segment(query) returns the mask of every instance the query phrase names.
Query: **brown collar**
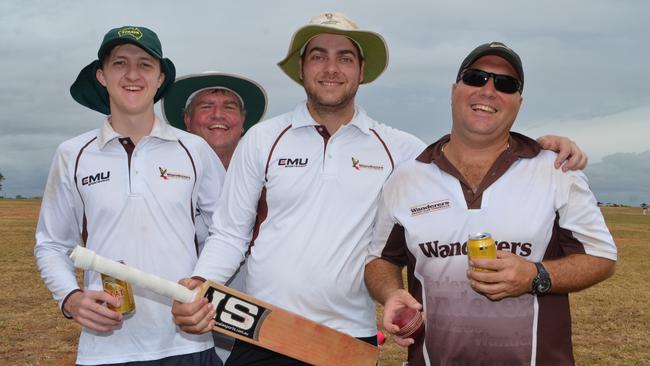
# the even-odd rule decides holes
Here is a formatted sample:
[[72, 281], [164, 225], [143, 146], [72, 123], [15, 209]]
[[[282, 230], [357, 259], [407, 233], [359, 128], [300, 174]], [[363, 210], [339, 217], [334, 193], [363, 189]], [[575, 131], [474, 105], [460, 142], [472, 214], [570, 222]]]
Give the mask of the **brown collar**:
[[506, 150], [502, 152], [490, 168], [480, 184], [476, 192], [473, 192], [468, 183], [456, 168], [445, 156], [442, 151], [443, 146], [450, 141], [450, 135], [446, 135], [426, 148], [416, 159], [423, 163], [432, 163], [442, 170], [458, 179], [462, 187], [468, 208], [473, 209], [478, 209], [481, 205], [482, 193], [505, 173], [514, 162], [521, 158], [532, 158], [538, 155], [541, 150], [541, 146], [534, 140], [521, 134], [514, 132], [510, 132], [509, 142], [509, 146]]

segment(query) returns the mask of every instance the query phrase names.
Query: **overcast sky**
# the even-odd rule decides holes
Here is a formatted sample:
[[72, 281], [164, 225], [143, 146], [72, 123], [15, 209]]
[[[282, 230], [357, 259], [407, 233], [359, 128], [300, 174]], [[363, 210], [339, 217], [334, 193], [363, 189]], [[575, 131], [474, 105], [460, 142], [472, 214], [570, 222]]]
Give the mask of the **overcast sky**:
[[60, 142], [100, 126], [104, 116], [76, 104], [67, 91], [82, 67], [95, 58], [104, 33], [115, 26], [140, 25], [156, 30], [162, 42], [164, 55], [176, 64], [177, 76], [211, 70], [242, 74], [256, 80], [265, 88], [270, 99], [266, 118], [286, 112], [305, 97], [303, 90], [281, 72], [275, 64], [285, 56], [292, 33], [316, 14], [337, 10], [350, 16], [361, 28], [380, 32], [389, 44], [389, 69], [376, 81], [360, 88], [357, 100], [375, 119], [412, 133], [429, 143], [450, 130], [450, 88], [462, 59], [478, 44], [495, 40], [504, 42], [521, 54], [526, 78], [523, 106], [513, 130], [535, 137], [549, 133], [570, 136], [591, 157], [586, 171], [598, 201], [638, 205], [650, 201], [650, 43], [649, 1], [576, 0], [572, 1], [380, 1], [376, 0], [322, 1], [156, 1], [35, 1], [3, 0], [0, 6], [0, 171], [5, 177], [0, 195], [41, 196], [53, 153]]

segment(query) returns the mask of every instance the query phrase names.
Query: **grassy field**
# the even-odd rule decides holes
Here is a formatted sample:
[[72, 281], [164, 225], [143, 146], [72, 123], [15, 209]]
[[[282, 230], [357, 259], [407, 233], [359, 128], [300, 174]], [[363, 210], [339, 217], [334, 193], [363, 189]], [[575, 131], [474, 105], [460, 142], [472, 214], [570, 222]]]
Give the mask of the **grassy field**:
[[[650, 354], [648, 337], [650, 326], [650, 284], [643, 274], [650, 270], [650, 215], [643, 216], [639, 208], [604, 208], [603, 212], [619, 248], [619, 262], [614, 277], [599, 285], [571, 296], [576, 361], [578, 365], [650, 365]], [[76, 345], [79, 329], [76, 324], [63, 318], [42, 282], [36, 269], [33, 254], [34, 232], [38, 214], [39, 200], [18, 200], [0, 199], [0, 264], [2, 271], [0, 282], [4, 293], [0, 300], [0, 365], [65, 365], [74, 364]], [[389, 340], [381, 349], [381, 365], [400, 365], [406, 353]]]

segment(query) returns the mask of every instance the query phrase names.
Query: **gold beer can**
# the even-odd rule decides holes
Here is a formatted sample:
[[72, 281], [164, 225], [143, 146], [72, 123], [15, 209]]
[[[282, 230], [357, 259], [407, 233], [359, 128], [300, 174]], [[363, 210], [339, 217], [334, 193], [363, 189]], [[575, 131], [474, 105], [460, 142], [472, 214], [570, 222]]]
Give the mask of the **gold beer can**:
[[[467, 246], [468, 255], [469, 259], [496, 259], [496, 245], [490, 233], [481, 232], [481, 233], [470, 234]], [[496, 272], [493, 270], [474, 267], [473, 270], [483, 272]]]
[[[135, 309], [135, 303], [133, 293], [130, 284], [124, 281], [102, 273], [101, 275], [104, 291], [115, 297], [121, 298], [121, 303], [119, 307], [115, 307], [107, 303], [107, 307], [112, 310], [124, 314], [132, 313]], [[123, 260], [118, 262], [124, 264]]]

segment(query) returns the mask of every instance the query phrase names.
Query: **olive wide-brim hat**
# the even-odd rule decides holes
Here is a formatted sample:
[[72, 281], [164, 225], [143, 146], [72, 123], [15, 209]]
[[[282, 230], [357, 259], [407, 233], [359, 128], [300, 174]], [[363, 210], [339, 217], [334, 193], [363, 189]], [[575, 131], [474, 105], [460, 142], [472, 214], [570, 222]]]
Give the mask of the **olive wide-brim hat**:
[[96, 73], [105, 57], [113, 47], [121, 44], [130, 43], [139, 47], [161, 62], [161, 72], [165, 74], [165, 79], [154, 97], [154, 103], [160, 100], [175, 79], [175, 67], [171, 60], [163, 57], [161, 43], [156, 33], [144, 27], [134, 26], [125, 26], [119, 28], [115, 28], [107, 32], [98, 51], [98, 58], [82, 69], [77, 78], [70, 88], [70, 93], [75, 101], [89, 108], [106, 115], [110, 114], [110, 104], [107, 89], [96, 79]]
[[340, 13], [325, 13], [311, 19], [310, 23], [294, 32], [286, 57], [277, 64], [291, 79], [302, 85], [299, 68], [299, 60], [306, 44], [313, 38], [320, 34], [331, 34], [342, 35], [349, 38], [358, 45], [365, 63], [363, 85], [372, 82], [382, 74], [388, 65], [388, 49], [384, 38], [377, 33], [361, 30], [352, 20]]
[[202, 91], [212, 89], [223, 89], [231, 92], [238, 96], [246, 112], [245, 120], [243, 127], [245, 131], [261, 120], [265, 113], [267, 105], [267, 98], [265, 90], [259, 84], [252, 80], [239, 75], [216, 72], [206, 72], [178, 77], [162, 100], [162, 109], [164, 118], [173, 126], [185, 130], [184, 115], [185, 109], [192, 98]]

